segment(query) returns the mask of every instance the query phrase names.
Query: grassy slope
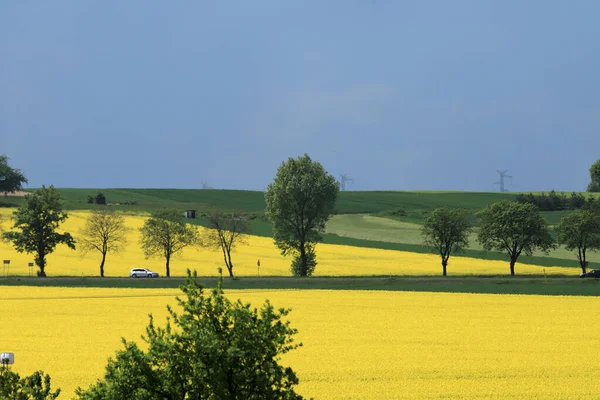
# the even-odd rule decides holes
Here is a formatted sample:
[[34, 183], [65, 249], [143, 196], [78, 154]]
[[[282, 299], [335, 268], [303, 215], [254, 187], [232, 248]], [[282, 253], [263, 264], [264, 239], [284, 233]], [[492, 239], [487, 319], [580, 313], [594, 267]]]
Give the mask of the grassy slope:
[[[121, 209], [138, 211], [143, 210], [149, 211], [160, 207], [174, 207], [184, 209], [192, 208], [202, 212], [218, 209], [225, 210], [236, 210], [251, 213], [262, 213], [265, 207], [263, 191], [179, 189], [70, 189], [58, 189], [65, 202], [66, 209], [91, 209], [95, 206], [87, 203], [87, 195], [95, 196], [98, 191], [103, 191], [109, 203], [117, 203], [129, 200], [136, 201], [138, 206], [120, 206]], [[372, 191], [368, 192], [340, 192], [336, 209], [338, 213], [377, 213], [402, 209], [413, 212], [426, 211], [440, 206], [461, 207], [474, 211], [485, 207], [487, 204], [505, 199], [514, 199], [515, 195], [508, 193], [447, 192], [385, 191]], [[19, 203], [18, 199], [8, 197], [14, 203]]]
[[[508, 276], [464, 277], [456, 276], [443, 278], [439, 277], [330, 277], [308, 278], [281, 277], [224, 279], [223, 285], [224, 289], [322, 289], [345, 290], [380, 290], [403, 291], [479, 293], [561, 295], [600, 296], [600, 280], [555, 276], [545, 278], [541, 276]], [[184, 283], [183, 278], [138, 279], [124, 278], [4, 278], [0, 278], [0, 286], [22, 286], [89, 287], [157, 288], [175, 288]], [[199, 281], [208, 288], [216, 287], [217, 278], [198, 277]]]
[[[335, 215], [327, 225], [327, 232], [343, 237], [371, 241], [380, 241], [401, 244], [413, 245], [414, 250], [418, 246], [422, 247], [421, 225], [403, 221], [362, 214], [354, 215]], [[538, 252], [528, 260], [537, 263], [543, 258], [549, 258], [553, 260], [544, 260], [540, 265], [552, 265], [546, 262], [563, 264], [562, 260], [572, 260], [569, 266], [578, 266], [574, 258], [574, 253], [563, 248], [559, 248], [553, 251], [548, 255]], [[469, 253], [477, 258], [486, 257], [482, 247], [477, 241], [477, 236], [475, 231], [470, 237]], [[600, 253], [589, 253], [589, 262], [600, 262]], [[488, 259], [492, 253], [488, 253]], [[427, 251], [426, 247], [423, 251]]]

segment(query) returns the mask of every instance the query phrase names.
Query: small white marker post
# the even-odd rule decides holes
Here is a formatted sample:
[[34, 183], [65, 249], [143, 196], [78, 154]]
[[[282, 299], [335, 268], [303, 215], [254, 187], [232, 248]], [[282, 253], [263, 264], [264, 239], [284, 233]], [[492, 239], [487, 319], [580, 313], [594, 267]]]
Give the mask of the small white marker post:
[[5, 352], [0, 354], [0, 360], [2, 367], [2, 373], [5, 373], [8, 369], [8, 365], [14, 364], [14, 353], [9, 352]]

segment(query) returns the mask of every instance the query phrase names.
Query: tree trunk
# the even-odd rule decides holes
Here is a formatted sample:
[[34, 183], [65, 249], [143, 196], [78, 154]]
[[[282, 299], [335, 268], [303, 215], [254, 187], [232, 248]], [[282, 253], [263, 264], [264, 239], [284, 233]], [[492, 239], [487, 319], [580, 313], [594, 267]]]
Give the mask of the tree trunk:
[[445, 259], [442, 260], [443, 272], [443, 276], [447, 276], [447, 260]]
[[300, 276], [302, 277], [306, 277], [307, 275], [307, 258], [306, 251], [304, 243], [301, 243], [300, 249], [301, 265]]
[[584, 275], [586, 272], [586, 250], [588, 250], [584, 247], [583, 249], [580, 249], [580, 264]]
[[104, 277], [104, 267], [105, 263], [106, 253], [102, 253], [102, 258], [100, 266], [100, 276], [103, 277]]
[[229, 274], [231, 278], [234, 278], [233, 269], [233, 265], [231, 260], [230, 251], [228, 248], [227, 253], [228, 260], [226, 264], [227, 264], [227, 269], [228, 267]]
[[38, 253], [36, 262], [37, 266], [38, 264], [39, 270], [37, 275], [40, 277], [46, 277], [45, 268], [46, 261], [45, 258], [45, 254], [43, 250], [39, 250]]
[[166, 258], [166, 277], [170, 277], [170, 255], [167, 255]]
[[516, 261], [517, 260], [511, 259], [510, 264], [510, 268], [511, 276], [514, 276], [515, 274], [514, 268]]

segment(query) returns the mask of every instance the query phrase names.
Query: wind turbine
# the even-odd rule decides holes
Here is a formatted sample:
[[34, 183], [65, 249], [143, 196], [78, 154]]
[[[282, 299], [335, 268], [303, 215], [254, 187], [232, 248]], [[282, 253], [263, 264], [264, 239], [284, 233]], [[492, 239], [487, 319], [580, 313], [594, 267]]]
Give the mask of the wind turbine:
[[214, 189], [208, 185], [205, 181], [201, 181], [202, 189]]

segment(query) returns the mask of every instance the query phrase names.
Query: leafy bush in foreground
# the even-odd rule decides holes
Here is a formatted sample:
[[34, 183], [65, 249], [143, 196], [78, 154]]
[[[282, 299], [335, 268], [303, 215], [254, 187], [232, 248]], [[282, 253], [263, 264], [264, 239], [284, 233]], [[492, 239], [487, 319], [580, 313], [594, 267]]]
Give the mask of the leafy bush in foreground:
[[216, 399], [303, 399], [292, 389], [299, 381], [291, 368], [285, 368], [278, 363], [280, 355], [296, 348], [301, 344], [294, 344], [292, 337], [297, 331], [291, 327], [288, 321], [281, 321], [288, 313], [288, 309], [275, 310], [268, 301], [258, 310], [240, 301], [232, 302], [225, 297], [220, 285], [208, 295], [196, 280], [196, 272], [192, 275], [188, 270], [188, 278], [181, 288], [187, 299], [176, 298], [182, 312], [178, 313], [168, 306], [169, 317], [165, 327], [156, 327], [151, 315], [144, 340], [149, 345], [146, 352], [135, 343], [123, 339], [124, 349], [117, 352], [116, 358], [109, 360], [104, 378], [87, 390], [77, 389], [79, 399], [93, 400]]

